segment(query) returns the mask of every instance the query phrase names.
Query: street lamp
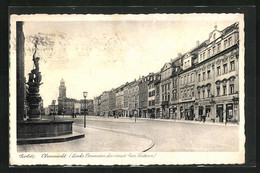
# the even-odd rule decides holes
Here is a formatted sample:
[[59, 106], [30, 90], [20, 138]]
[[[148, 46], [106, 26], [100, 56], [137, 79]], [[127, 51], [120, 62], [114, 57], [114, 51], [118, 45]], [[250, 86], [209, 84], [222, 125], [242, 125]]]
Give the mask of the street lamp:
[[55, 119], [55, 106], [56, 100], [53, 100], [54, 113], [54, 121]]
[[84, 91], [83, 94], [83, 95], [85, 102], [84, 115], [84, 128], [86, 128], [86, 99], [88, 92]]

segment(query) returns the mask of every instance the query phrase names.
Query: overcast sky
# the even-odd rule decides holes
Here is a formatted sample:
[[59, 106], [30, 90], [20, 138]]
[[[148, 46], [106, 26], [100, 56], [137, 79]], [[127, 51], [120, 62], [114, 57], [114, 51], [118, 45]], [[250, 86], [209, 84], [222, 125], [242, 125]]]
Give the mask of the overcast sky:
[[[178, 53], [184, 53], [195, 47], [197, 39], [201, 42], [208, 39], [209, 33], [213, 31], [215, 24], [218, 30], [221, 30], [239, 20], [233, 15], [150, 15], [135, 16], [110, 15], [86, 15], [91, 17], [73, 19], [73, 17], [67, 18], [58, 18], [48, 16], [42, 20], [34, 16], [33, 20], [25, 21], [24, 26], [24, 33], [26, 38], [32, 35], [39, 33], [47, 35], [54, 43], [52, 51], [46, 46], [40, 46], [37, 55], [41, 58], [40, 63], [40, 70], [43, 77], [40, 89], [40, 93], [44, 101], [44, 106], [51, 104], [51, 100], [57, 99], [59, 93], [58, 89], [61, 79], [64, 78], [67, 89], [67, 97], [78, 99], [83, 99], [82, 91], [88, 91], [88, 99], [92, 99], [100, 94], [104, 91], [117, 87], [124, 83], [129, 82], [140, 76], [149, 74], [149, 72], [158, 72], [164, 64], [172, 59], [176, 58]], [[25, 75], [28, 80], [28, 74], [33, 67], [32, 57], [33, 51], [33, 45], [27, 38], [25, 46]], [[58, 36], [63, 33], [63, 36]]]

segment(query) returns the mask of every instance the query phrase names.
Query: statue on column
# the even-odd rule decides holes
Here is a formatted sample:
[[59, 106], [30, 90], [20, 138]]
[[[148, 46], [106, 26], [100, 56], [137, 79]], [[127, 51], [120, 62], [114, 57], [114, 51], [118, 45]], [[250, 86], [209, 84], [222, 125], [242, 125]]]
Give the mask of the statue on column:
[[35, 46], [35, 50], [33, 56], [34, 67], [33, 68], [29, 74], [28, 73], [29, 77], [27, 84], [29, 86], [28, 91], [29, 92], [27, 97], [26, 99], [28, 103], [29, 110], [28, 111], [29, 120], [36, 120], [40, 118], [40, 116], [39, 103], [41, 102], [41, 98], [39, 92], [39, 86], [43, 83], [40, 83], [42, 78], [41, 73], [39, 70], [39, 62], [40, 58], [38, 57], [36, 57], [37, 47], [38, 42], [36, 40]]

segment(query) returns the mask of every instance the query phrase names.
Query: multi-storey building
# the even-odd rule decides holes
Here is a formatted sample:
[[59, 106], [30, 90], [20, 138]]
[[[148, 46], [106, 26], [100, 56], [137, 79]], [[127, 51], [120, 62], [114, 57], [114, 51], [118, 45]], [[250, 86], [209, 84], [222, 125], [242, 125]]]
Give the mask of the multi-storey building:
[[147, 117], [147, 110], [148, 94], [148, 90], [147, 77], [148, 79], [147, 75], [145, 78], [144, 76], [140, 79], [139, 86], [139, 108], [140, 106], [139, 116], [145, 118]]
[[129, 116], [128, 111], [129, 113], [128, 108], [128, 87], [129, 83], [126, 83], [123, 90], [124, 99], [123, 114], [124, 117], [128, 117]]
[[171, 85], [172, 80], [171, 79], [173, 71], [173, 67], [171, 63], [165, 63], [165, 64], [161, 70], [161, 79], [160, 83], [161, 91], [162, 91], [160, 95], [162, 102], [161, 101], [162, 118], [170, 118], [170, 115], [169, 106], [172, 95], [171, 90], [172, 92], [171, 86], [172, 88], [172, 83]]
[[99, 106], [100, 98], [98, 95], [98, 97], [94, 97], [93, 103], [94, 105], [94, 115], [97, 116], [100, 114], [98, 110], [99, 110]]
[[173, 119], [179, 119], [178, 114], [177, 112], [179, 111], [178, 108], [179, 90], [179, 80], [178, 76], [180, 71], [181, 59], [181, 54], [179, 54], [179, 56], [175, 59], [171, 61], [173, 69], [172, 75], [171, 78], [171, 87], [170, 87], [172, 95], [170, 101], [169, 106], [170, 118]]
[[154, 85], [156, 77], [154, 73], [150, 73], [148, 76], [148, 100], [147, 104], [148, 108], [148, 117], [151, 118], [155, 118], [155, 85]]
[[238, 96], [239, 90], [239, 80], [238, 76], [239, 72], [239, 43], [238, 45], [239, 39], [238, 23], [234, 23], [234, 24], [228, 27], [221, 31], [217, 30], [217, 26], [215, 26], [215, 29], [209, 34], [209, 38], [205, 42], [204, 46], [199, 49], [198, 56], [198, 64], [196, 65], [197, 79], [197, 94], [198, 102], [197, 100], [198, 107], [197, 111], [199, 116], [205, 114], [207, 120], [211, 120], [220, 122], [233, 121], [239, 121]]
[[135, 116], [139, 117], [139, 84], [138, 86], [139, 82], [140, 81], [136, 81], [135, 79], [135, 81], [130, 84], [129, 83], [128, 94], [128, 101], [129, 115], [130, 117]]
[[117, 90], [113, 89], [109, 91], [109, 113], [111, 116], [115, 116], [116, 114], [116, 91]]
[[106, 91], [102, 93], [101, 98], [101, 105], [100, 112], [101, 110], [101, 115], [105, 117], [109, 117], [109, 92]]
[[195, 102], [195, 96], [196, 84], [195, 80], [196, 72], [197, 56], [198, 49], [204, 45], [204, 43], [200, 44], [197, 41], [197, 44], [195, 48], [194, 48], [190, 51], [186, 53], [182, 56], [182, 69], [179, 74], [179, 91], [180, 95], [179, 100], [179, 107], [180, 116], [179, 114], [180, 119], [190, 120], [194, 120], [195, 116], [194, 112]]
[[155, 118], [159, 118], [162, 117], [162, 112], [161, 105], [162, 101], [160, 96], [162, 92], [161, 90], [160, 83], [161, 77], [160, 72], [156, 72], [158, 73], [155, 73], [154, 85], [155, 91]]
[[124, 85], [120, 86], [120, 87], [116, 89], [116, 115], [119, 116], [123, 116], [124, 99], [124, 93], [123, 88], [124, 90]]

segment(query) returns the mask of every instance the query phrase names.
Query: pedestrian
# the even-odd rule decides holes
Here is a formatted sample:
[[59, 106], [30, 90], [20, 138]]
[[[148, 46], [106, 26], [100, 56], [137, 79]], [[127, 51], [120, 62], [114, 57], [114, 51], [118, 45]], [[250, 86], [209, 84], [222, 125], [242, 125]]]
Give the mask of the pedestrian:
[[202, 115], [203, 123], [205, 123], [206, 118], [206, 114], [204, 114]]

